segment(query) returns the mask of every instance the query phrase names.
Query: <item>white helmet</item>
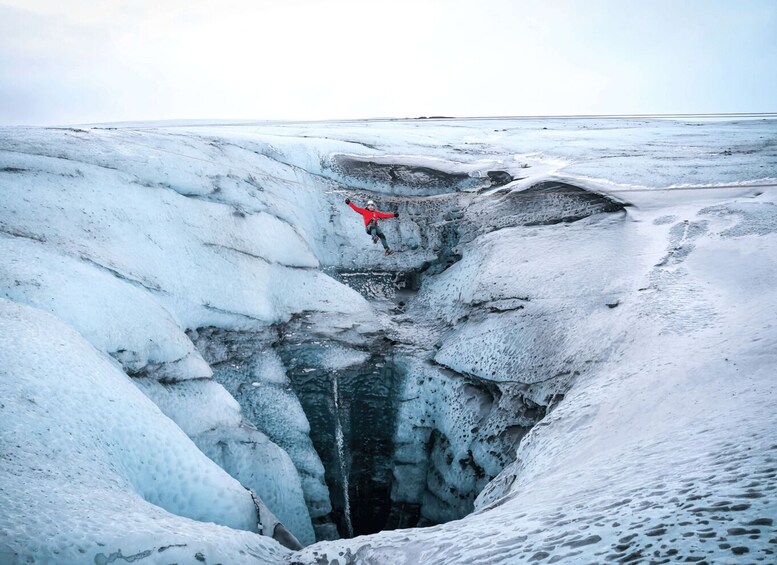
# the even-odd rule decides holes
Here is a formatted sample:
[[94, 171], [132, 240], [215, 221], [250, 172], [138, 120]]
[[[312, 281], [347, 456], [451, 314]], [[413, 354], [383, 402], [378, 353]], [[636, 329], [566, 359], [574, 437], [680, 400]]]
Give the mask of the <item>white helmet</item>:
[[367, 207], [371, 206], [375, 206], [375, 205], [374, 201], [370, 200], [368, 200], [366, 204]]

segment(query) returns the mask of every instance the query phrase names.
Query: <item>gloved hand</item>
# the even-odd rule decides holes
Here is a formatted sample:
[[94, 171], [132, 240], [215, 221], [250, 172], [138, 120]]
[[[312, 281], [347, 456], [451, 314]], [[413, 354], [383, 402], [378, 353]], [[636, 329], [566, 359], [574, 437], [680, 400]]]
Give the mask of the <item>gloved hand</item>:
[[346, 204], [350, 204], [350, 199], [348, 198], [346, 198], [345, 201]]
[[396, 211], [395, 213], [394, 211], [394, 216], [395, 218], [399, 218], [400, 215], [398, 211]]

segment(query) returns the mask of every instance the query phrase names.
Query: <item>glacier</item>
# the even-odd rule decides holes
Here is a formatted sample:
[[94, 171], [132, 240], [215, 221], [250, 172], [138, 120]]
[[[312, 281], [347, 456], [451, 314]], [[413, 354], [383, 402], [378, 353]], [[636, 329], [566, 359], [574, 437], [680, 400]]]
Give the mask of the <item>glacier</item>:
[[[153, 563], [329, 563], [774, 562], [777, 504], [774, 314], [777, 306], [777, 124], [774, 120], [482, 119], [294, 123], [86, 126], [67, 128], [0, 128], [0, 509], [0, 559], [10, 563], [106, 563], [123, 560]], [[381, 224], [396, 254], [386, 258], [343, 202], [346, 197], [401, 214]]]
[[259, 518], [247, 490], [199, 451], [187, 436], [152, 403], [119, 368], [64, 322], [41, 310], [2, 300], [2, 358], [2, 423], [3, 465], [0, 481], [2, 496], [0, 555], [5, 563], [23, 562], [66, 563], [89, 561], [108, 563], [120, 556], [138, 559], [158, 554], [166, 560], [194, 560], [196, 555], [241, 561], [248, 554], [260, 560], [278, 559], [283, 552], [264, 538], [250, 534]]

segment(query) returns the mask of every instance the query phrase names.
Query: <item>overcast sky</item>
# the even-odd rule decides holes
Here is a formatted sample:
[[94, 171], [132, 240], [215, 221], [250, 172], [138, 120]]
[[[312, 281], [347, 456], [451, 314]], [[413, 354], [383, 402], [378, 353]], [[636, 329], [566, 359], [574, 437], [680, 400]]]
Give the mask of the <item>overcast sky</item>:
[[446, 115], [461, 116], [638, 113], [777, 112], [777, 0], [121, 0], [0, 0], [0, 124], [55, 124], [158, 119], [320, 119]]

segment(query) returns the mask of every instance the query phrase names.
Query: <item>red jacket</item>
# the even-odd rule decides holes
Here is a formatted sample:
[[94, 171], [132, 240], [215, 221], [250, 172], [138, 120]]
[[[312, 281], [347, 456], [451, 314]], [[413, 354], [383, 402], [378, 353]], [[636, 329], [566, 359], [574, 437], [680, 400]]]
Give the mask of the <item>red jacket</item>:
[[348, 205], [355, 211], [363, 216], [365, 226], [369, 225], [370, 222], [374, 220], [377, 224], [378, 219], [386, 219], [390, 218], [395, 217], [395, 214], [391, 212], [387, 213], [378, 211], [376, 210], [372, 211], [356, 206], [352, 201]]

